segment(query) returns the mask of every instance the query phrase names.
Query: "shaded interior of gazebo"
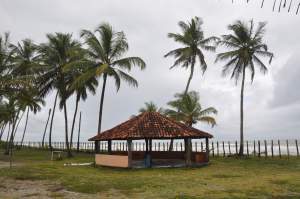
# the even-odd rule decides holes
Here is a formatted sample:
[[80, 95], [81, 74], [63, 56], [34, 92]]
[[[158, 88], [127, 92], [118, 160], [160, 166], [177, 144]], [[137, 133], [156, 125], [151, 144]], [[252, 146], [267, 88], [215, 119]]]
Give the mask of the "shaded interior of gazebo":
[[[96, 165], [113, 167], [136, 168], [165, 167], [201, 166], [209, 163], [209, 150], [208, 139], [213, 137], [211, 134], [185, 125], [155, 112], [146, 112], [134, 117], [127, 121], [113, 128], [103, 132], [89, 139], [89, 141], [95, 141], [95, 159]], [[193, 151], [192, 142], [195, 139], [205, 139], [205, 147], [200, 151]], [[185, 150], [182, 151], [177, 149], [178, 140], [184, 140], [184, 148], [181, 144], [180, 148]], [[157, 142], [163, 140], [171, 140], [166, 147]], [[139, 148], [133, 146], [134, 141]], [[117, 146], [112, 143], [118, 142]]]

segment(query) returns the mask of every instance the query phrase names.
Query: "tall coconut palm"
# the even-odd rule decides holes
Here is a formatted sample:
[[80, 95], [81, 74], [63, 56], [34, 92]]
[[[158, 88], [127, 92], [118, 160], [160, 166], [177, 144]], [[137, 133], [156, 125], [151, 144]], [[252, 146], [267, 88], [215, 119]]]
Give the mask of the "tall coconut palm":
[[264, 75], [268, 70], [266, 66], [260, 58], [269, 58], [269, 63], [271, 63], [273, 57], [273, 53], [269, 52], [267, 46], [264, 42], [263, 38], [266, 30], [266, 22], [259, 22], [256, 28], [252, 19], [248, 24], [239, 20], [234, 23], [228, 26], [228, 30], [232, 33], [225, 35], [223, 35], [221, 39], [218, 43], [218, 46], [226, 47], [229, 51], [218, 54], [216, 61], [227, 61], [223, 68], [223, 75], [231, 74], [231, 78], [236, 80], [236, 84], [240, 78], [242, 81], [241, 85], [240, 106], [240, 144], [239, 155], [242, 156], [244, 151], [244, 109], [243, 105], [244, 95], [244, 87], [246, 76], [246, 72], [249, 71], [250, 73], [252, 83], [255, 75], [255, 66], [257, 66]]
[[168, 106], [172, 107], [165, 110], [166, 115], [174, 119], [186, 124], [186, 125], [191, 126], [197, 123], [198, 122], [203, 122], [209, 124], [213, 127], [216, 125], [216, 121], [214, 117], [211, 115], [213, 115], [217, 114], [217, 110], [213, 107], [210, 107], [203, 109], [200, 103], [199, 98], [200, 100], [199, 95], [196, 91], [191, 91], [186, 94], [176, 94], [175, 97], [176, 99], [172, 101], [168, 102]]
[[[54, 34], [47, 34], [48, 42], [40, 45], [40, 51], [43, 63], [46, 67], [45, 73], [40, 77], [41, 87], [41, 96], [46, 96], [50, 91], [55, 90], [57, 91], [53, 108], [53, 114], [55, 112], [57, 96], [59, 96], [60, 100], [59, 108], [64, 109], [65, 127], [65, 139], [68, 155], [69, 157], [73, 156], [69, 147], [68, 123], [67, 112], [67, 100], [71, 94], [66, 87], [71, 83], [72, 78], [72, 74], [64, 73], [64, 67], [79, 61], [82, 57], [81, 53], [82, 49], [80, 43], [72, 38], [72, 34], [64, 33], [56, 33]], [[53, 118], [55, 115], [52, 115], [50, 126], [49, 139], [49, 146], [51, 149], [51, 142]]]
[[146, 65], [142, 59], [138, 57], [123, 57], [128, 50], [128, 43], [125, 36], [124, 32], [117, 32], [113, 29], [111, 25], [105, 22], [96, 28], [94, 32], [87, 30], [81, 30], [81, 37], [84, 39], [85, 43], [88, 47], [88, 54], [90, 59], [93, 63], [93, 68], [80, 77], [77, 81], [81, 81], [85, 78], [90, 78], [90, 76], [98, 77], [103, 76], [103, 82], [102, 89], [99, 112], [98, 129], [98, 133], [100, 133], [101, 129], [103, 106], [105, 93], [107, 80], [108, 77], [112, 77], [115, 81], [116, 86], [118, 91], [122, 80], [126, 82], [135, 87], [137, 87], [139, 82], [127, 73], [134, 67], [132, 66], [137, 66], [141, 69], [144, 69]]
[[[27, 39], [25, 39], [20, 43], [19, 41], [17, 45], [10, 44], [10, 48], [12, 49], [13, 57], [13, 63], [12, 70], [11, 74], [14, 76], [21, 76], [30, 78], [35, 79], [37, 75], [41, 73], [41, 69], [39, 62], [39, 56], [37, 52], [37, 45], [34, 44], [31, 40]], [[30, 109], [35, 111], [33, 112], [37, 112], [37, 107], [33, 106], [32, 102], [31, 104], [25, 105], [27, 109], [25, 124], [21, 143], [21, 147], [22, 145], [26, 131], [28, 122], [29, 114]], [[43, 99], [38, 99], [38, 96], [32, 96], [32, 101], [37, 102], [41, 102], [42, 100]]]
[[186, 69], [190, 68], [190, 73], [186, 87], [184, 93], [187, 94], [194, 72], [194, 68], [198, 58], [200, 68], [203, 74], [206, 71], [207, 67], [203, 50], [210, 51], [215, 51], [215, 45], [210, 45], [218, 39], [215, 37], [204, 38], [204, 33], [201, 27], [203, 23], [202, 19], [198, 17], [193, 17], [190, 22], [186, 22], [180, 21], [178, 24], [181, 30], [181, 33], [169, 33], [168, 36], [170, 38], [182, 45], [182, 47], [178, 48], [167, 53], [164, 57], [172, 56], [176, 59], [174, 63], [170, 68], [171, 69], [177, 66], [180, 66]]
[[[91, 69], [91, 64], [88, 60], [82, 59], [82, 60], [74, 65], [68, 65], [68, 66], [64, 68], [65, 73], [73, 73], [71, 83], [68, 88], [69, 92], [71, 93], [75, 93], [76, 97], [75, 108], [72, 124], [71, 130], [70, 141], [70, 147], [72, 150], [73, 141], [73, 137], [75, 122], [78, 110], [79, 101], [81, 100], [85, 101], [86, 100], [88, 95], [88, 91], [94, 95], [96, 94], [96, 89], [98, 85], [98, 82], [94, 75], [89, 78], [85, 78], [80, 81], [81, 82], [75, 81], [84, 73]], [[85, 54], [85, 51], [84, 50], [82, 55], [84, 58]]]

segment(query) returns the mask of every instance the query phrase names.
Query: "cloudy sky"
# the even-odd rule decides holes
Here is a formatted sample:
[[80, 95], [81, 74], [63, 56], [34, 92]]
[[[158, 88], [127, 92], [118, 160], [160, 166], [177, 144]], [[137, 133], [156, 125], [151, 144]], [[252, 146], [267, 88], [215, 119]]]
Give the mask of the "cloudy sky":
[[[169, 70], [174, 60], [162, 56], [167, 52], [179, 46], [167, 37], [167, 33], [180, 31], [176, 23], [181, 20], [186, 21], [195, 16], [201, 17], [204, 22], [203, 28], [206, 36], [217, 36], [227, 33], [226, 26], [238, 19], [247, 21], [253, 18], [256, 22], [261, 21], [268, 21], [265, 40], [269, 47], [270, 51], [274, 52], [275, 58], [269, 68], [269, 73], [265, 75], [257, 73], [253, 85], [248, 79], [245, 90], [245, 139], [270, 138], [300, 138], [300, 94], [299, 90], [300, 80], [300, 46], [299, 42], [300, 28], [300, 16], [290, 13], [284, 10], [280, 13], [272, 11], [273, 1], [267, 0], [264, 8], [260, 9], [261, 0], [251, 0], [247, 5], [246, 0], [236, 1], [233, 5], [230, 0], [190, 0], [186, 1], [174, 0], [155, 1], [151, 0], [92, 0], [88, 1], [78, 0], [18, 0], [0, 0], [0, 32], [10, 31], [11, 35], [11, 41], [16, 42], [25, 38], [31, 38], [37, 43], [46, 41], [45, 34], [56, 32], [72, 32], [74, 37], [79, 39], [79, 29], [93, 29], [102, 22], [109, 22], [117, 30], [125, 31], [130, 47], [128, 54], [142, 57], [148, 65], [145, 71], [133, 70], [132, 74], [139, 82], [139, 88], [131, 88], [123, 83], [118, 93], [113, 82], [109, 80], [104, 105], [103, 128], [108, 129], [127, 119], [133, 114], [147, 101], [153, 101], [163, 108], [174, 94], [183, 90], [186, 84], [189, 72], [181, 68]], [[205, 52], [208, 69], [203, 77], [200, 71], [197, 67], [190, 88], [200, 92], [202, 107], [213, 106], [218, 109], [217, 121], [218, 125], [212, 129], [204, 124], [199, 124], [195, 127], [211, 132], [217, 139], [224, 140], [238, 139], [239, 131], [239, 103], [240, 83], [236, 87], [235, 82], [221, 76], [222, 63], [214, 64], [215, 54]], [[79, 104], [82, 112], [82, 137], [83, 141], [96, 134], [100, 94], [101, 90], [99, 86], [96, 96], [90, 96], [86, 102]], [[47, 117], [48, 110], [53, 106], [53, 93], [46, 98], [47, 103], [40, 113], [30, 116], [26, 140], [40, 141]], [[63, 140], [64, 136], [63, 112], [56, 111], [54, 123], [54, 140]], [[73, 98], [68, 101], [69, 121], [72, 117], [75, 105]], [[23, 128], [23, 121], [18, 130], [18, 138]]]

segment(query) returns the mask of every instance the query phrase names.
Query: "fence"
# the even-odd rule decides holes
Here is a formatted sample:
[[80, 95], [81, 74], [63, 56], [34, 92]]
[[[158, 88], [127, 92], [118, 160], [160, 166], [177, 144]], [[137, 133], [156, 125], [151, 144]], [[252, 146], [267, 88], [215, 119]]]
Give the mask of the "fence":
[[[280, 158], [283, 156], [295, 156], [299, 157], [299, 140], [266, 140], [244, 141], [244, 154], [248, 156], [266, 157], [270, 157], [279, 156]], [[210, 155], [214, 157], [224, 157], [236, 154], [239, 152], [239, 141], [210, 141], [209, 144]], [[163, 141], [153, 140], [152, 147], [152, 151], [168, 151], [170, 146], [170, 141]], [[86, 152], [94, 152], [94, 142], [79, 142], [79, 151]], [[127, 151], [127, 145], [126, 141], [112, 141], [112, 150], [119, 151]], [[195, 152], [205, 151], [205, 142], [193, 141], [192, 144], [192, 150]], [[143, 151], [146, 149], [145, 142], [139, 141], [133, 141], [133, 151]], [[33, 148], [43, 148], [41, 142], [23, 142], [22, 147]], [[185, 150], [183, 141], [174, 141], [173, 146], [173, 151], [183, 151]], [[55, 150], [66, 150], [66, 146], [64, 142], [52, 142], [52, 148]], [[108, 142], [100, 142], [100, 151], [108, 151]], [[75, 142], [72, 146], [72, 150], [77, 150], [77, 143]], [[49, 143], [44, 143], [44, 148], [49, 148]], [[20, 147], [21, 143], [19, 142], [15, 142], [14, 145]]]

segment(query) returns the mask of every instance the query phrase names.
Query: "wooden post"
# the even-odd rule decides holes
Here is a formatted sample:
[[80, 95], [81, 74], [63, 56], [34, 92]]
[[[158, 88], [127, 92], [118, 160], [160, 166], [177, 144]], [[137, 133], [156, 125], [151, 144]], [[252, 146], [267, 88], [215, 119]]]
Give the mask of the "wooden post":
[[145, 139], [146, 145], [146, 153], [150, 152], [149, 151], [149, 140], [147, 139]]
[[186, 138], [184, 139], [185, 145], [186, 161], [186, 166], [189, 167], [191, 166], [191, 140], [190, 138]]
[[296, 149], [297, 153], [297, 157], [299, 157], [299, 151], [298, 144], [298, 140], [295, 140]]
[[152, 152], [152, 139], [150, 139], [149, 142], [149, 151]]
[[217, 140], [217, 155], [219, 158], [219, 142]]
[[290, 154], [289, 151], [289, 145], [288, 140], [286, 140], [287, 148], [287, 153], [288, 159]]
[[175, 146], [177, 148], [174, 150], [178, 151], [178, 142], [177, 141]]
[[212, 140], [212, 155], [214, 158], [214, 142]]
[[132, 140], [127, 140], [128, 152], [128, 167], [131, 168], [132, 166]]
[[237, 141], [235, 141], [235, 144], [236, 154], [238, 154], [238, 150]]
[[111, 143], [112, 145], [112, 141], [110, 140], [108, 140], [108, 150], [107, 148], [108, 154], [110, 154], [112, 150]]
[[99, 153], [99, 141], [95, 141], [95, 153]]
[[264, 140], [265, 150], [265, 157], [266, 159], [268, 155], [267, 148], [267, 142], [268, 141]]
[[169, 143], [167, 141], [166, 145], [167, 151], [169, 148]]
[[206, 151], [207, 161], [209, 161], [209, 141], [207, 137], [205, 138], [206, 144]]
[[163, 141], [163, 151], [165, 151], [165, 143]]
[[272, 159], [274, 156], [274, 144], [272, 139], [271, 141], [271, 153]]
[[260, 150], [260, 140], [258, 140], [258, 157], [260, 158], [261, 155]]
[[281, 158], [281, 151], [280, 140], [278, 140], [279, 153], [279, 157]]
[[197, 150], [198, 146], [197, 148], [197, 142], [195, 142], [195, 151], [198, 152], [198, 148]]
[[226, 151], [225, 153], [225, 148], [224, 141], [222, 142], [223, 150], [223, 157], [225, 157]]
[[201, 152], [203, 152], [203, 143], [201, 141]]
[[228, 141], [229, 153], [231, 156], [231, 150], [230, 141]]
[[160, 151], [160, 142], [158, 142], [158, 151]]
[[180, 151], [183, 151], [182, 141], [180, 144]]
[[254, 149], [254, 158], [256, 155], [256, 144], [255, 139], [253, 144], [255, 145], [253, 145]]
[[246, 141], [246, 146], [247, 152], [247, 156], [249, 156], [249, 150], [248, 141]]

